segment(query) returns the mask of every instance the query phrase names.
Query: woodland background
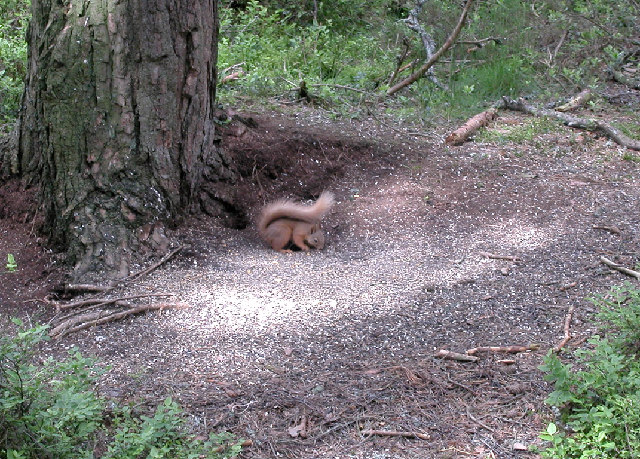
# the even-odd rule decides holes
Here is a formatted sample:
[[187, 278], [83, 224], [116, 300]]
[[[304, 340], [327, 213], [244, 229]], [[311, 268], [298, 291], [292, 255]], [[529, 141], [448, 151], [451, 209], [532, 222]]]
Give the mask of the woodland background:
[[[336, 121], [374, 119], [392, 126], [409, 126], [417, 132], [455, 128], [498, 102], [502, 97], [523, 98], [530, 104], [550, 109], [565, 103], [587, 88], [591, 94], [581, 107], [581, 116], [604, 121], [637, 145], [640, 134], [639, 102], [640, 74], [640, 1], [560, 0], [537, 1], [495, 0], [475, 2], [455, 44], [444, 53], [429, 73], [397, 94], [387, 95], [388, 89], [421, 66], [428, 54], [443, 44], [459, 20], [462, 4], [443, 0], [413, 2], [348, 0], [290, 2], [289, 1], [220, 1], [217, 98], [221, 110], [269, 112], [283, 105], [315, 110]], [[39, 368], [36, 348], [47, 335], [43, 326], [2, 338], [0, 382], [0, 431], [5, 431], [0, 457], [80, 457], [78, 447], [104, 457], [190, 457], [236, 455], [244, 447], [251, 448], [251, 443], [222, 433], [208, 439], [194, 436], [176, 404], [169, 398], [152, 413], [137, 413], [134, 407], [116, 408], [91, 394], [95, 376], [94, 362], [75, 354], [58, 365]], [[640, 404], [640, 364], [638, 357], [640, 338], [640, 291], [635, 283], [627, 283], [593, 299], [600, 312], [595, 316], [599, 332], [580, 351], [563, 354], [561, 348], [546, 357], [542, 370], [555, 387], [546, 402], [556, 410], [545, 424], [537, 454], [546, 457], [636, 457], [640, 452], [640, 423], [634, 413]], [[29, 1], [3, 0], [0, 6], [0, 134], [5, 142], [12, 132], [20, 110], [27, 59], [26, 35], [30, 16]], [[558, 126], [544, 116], [517, 132], [478, 131], [476, 139], [488, 141], [532, 142]], [[0, 255], [8, 261], [1, 276], [9, 276], [22, 263], [1, 247]], [[625, 269], [634, 282], [640, 270], [640, 254], [633, 252], [626, 258], [636, 260]], [[632, 166], [640, 163], [637, 149], [626, 148], [621, 159]], [[408, 23], [414, 11], [418, 23]]]

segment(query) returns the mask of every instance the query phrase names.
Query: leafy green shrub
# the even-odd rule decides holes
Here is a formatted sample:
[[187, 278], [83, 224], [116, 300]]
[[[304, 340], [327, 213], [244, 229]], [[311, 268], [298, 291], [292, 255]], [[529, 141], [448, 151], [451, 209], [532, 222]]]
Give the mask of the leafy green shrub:
[[[574, 370], [570, 364], [563, 364], [557, 356], [551, 353], [546, 356], [541, 369], [547, 373], [546, 379], [554, 382], [554, 390], [545, 402], [559, 409], [561, 417], [558, 423], [551, 423], [540, 437], [551, 443], [542, 453], [543, 457], [561, 458], [640, 458], [640, 417], [638, 413], [640, 405], [640, 361], [637, 354], [640, 349], [640, 291], [629, 284], [611, 290], [610, 295], [596, 298], [592, 300], [602, 309], [597, 318], [610, 330], [609, 337], [596, 336], [589, 341], [593, 349], [576, 351], [575, 355], [579, 369]], [[566, 429], [559, 429], [557, 424], [566, 425]]]
[[[159, 406], [152, 417], [134, 415], [129, 407], [110, 407], [107, 417], [107, 401], [97, 396], [94, 391], [96, 379], [103, 371], [94, 360], [82, 357], [77, 350], [71, 350], [67, 359], [37, 362], [37, 345], [47, 338], [45, 325], [23, 330], [21, 321], [13, 320], [21, 328], [15, 337], [0, 336], [0, 458], [54, 458], [59, 459], [92, 458], [96, 449], [106, 450], [105, 458], [117, 459], [154, 458], [214, 458], [221, 457], [216, 446], [232, 440], [228, 434], [212, 436], [205, 442], [196, 439], [187, 432], [185, 422], [176, 403], [169, 399]], [[230, 447], [225, 457], [236, 456], [241, 448], [237, 444]], [[108, 439], [106, 446], [101, 443], [102, 439]]]
[[25, 76], [27, 52], [25, 37], [29, 14], [30, 0], [3, 0], [0, 5], [0, 123], [10, 121], [16, 117], [23, 88], [23, 81]]

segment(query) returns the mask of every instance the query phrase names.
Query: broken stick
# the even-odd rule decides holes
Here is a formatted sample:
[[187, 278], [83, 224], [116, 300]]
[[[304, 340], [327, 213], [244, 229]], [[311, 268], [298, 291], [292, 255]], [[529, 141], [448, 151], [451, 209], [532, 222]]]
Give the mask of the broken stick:
[[467, 350], [466, 353], [468, 355], [474, 355], [478, 353], [489, 352], [520, 353], [539, 349], [539, 345], [535, 344], [531, 344], [526, 346], [519, 345], [507, 346], [490, 346], [478, 347]]
[[491, 259], [502, 260], [517, 262], [522, 261], [519, 257], [515, 256], [505, 255], [500, 255], [494, 254], [487, 252], [481, 251], [480, 254], [481, 255]]
[[172, 304], [164, 303], [162, 304], [150, 304], [130, 308], [124, 311], [117, 312], [107, 311], [99, 311], [74, 317], [67, 320], [57, 326], [51, 330], [50, 335], [53, 338], [58, 338], [74, 332], [109, 322], [118, 320], [127, 316], [149, 311], [170, 308], [180, 308], [189, 307], [183, 303]]
[[445, 359], [461, 361], [466, 362], [475, 362], [479, 360], [479, 358], [471, 355], [463, 354], [441, 349], [435, 355], [436, 358], [441, 358]]
[[572, 316], [576, 306], [572, 305], [569, 308], [567, 315], [565, 319], [564, 330], [564, 338], [554, 349], [555, 352], [558, 352], [571, 340], [570, 327]]
[[429, 440], [430, 436], [427, 434], [415, 432], [405, 431], [391, 431], [381, 430], [368, 429], [360, 431], [363, 436], [384, 436], [395, 437], [416, 438], [425, 440]]
[[634, 277], [640, 281], [640, 272], [629, 269], [622, 266], [610, 260], [603, 256], [601, 256], [600, 261], [613, 269], [614, 269], [627, 275]]

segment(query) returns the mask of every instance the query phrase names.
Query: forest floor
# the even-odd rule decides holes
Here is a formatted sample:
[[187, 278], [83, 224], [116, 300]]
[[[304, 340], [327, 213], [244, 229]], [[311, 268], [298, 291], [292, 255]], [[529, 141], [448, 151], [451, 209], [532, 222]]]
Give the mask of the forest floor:
[[[43, 352], [57, 355], [73, 346], [112, 368], [99, 380], [101, 394], [150, 408], [169, 395], [185, 407], [197, 431], [230, 431], [253, 442], [240, 455], [246, 458], [486, 458], [537, 457], [526, 450], [553, 416], [543, 402], [551, 389], [538, 368], [545, 354], [563, 340], [569, 310], [571, 339], [564, 348], [567, 355], [594, 333], [592, 296], [630, 279], [599, 262], [602, 255], [633, 269], [640, 261], [640, 162], [610, 140], [560, 125], [528, 138], [533, 119], [524, 114], [502, 111], [488, 129], [496, 141], [470, 141], [456, 148], [444, 145], [445, 127], [410, 129], [374, 118], [334, 122], [314, 109], [288, 107], [270, 114], [242, 112], [256, 124], [233, 122], [222, 130], [222, 144], [236, 161], [241, 177], [235, 199], [247, 222], [252, 222], [264, 203], [280, 196], [307, 201], [326, 189], [335, 192], [337, 203], [324, 222], [328, 243], [322, 252], [278, 254], [260, 241], [253, 222], [243, 229], [231, 229], [208, 217], [192, 217], [169, 235], [185, 247], [161, 267], [110, 295], [165, 293], [171, 298], [140, 300], [180, 302], [188, 307], [153, 312], [85, 330], [48, 342]], [[14, 253], [18, 272], [0, 274], [0, 328], [7, 329], [7, 317], [18, 316], [30, 323], [55, 321], [59, 318], [44, 300], [65, 274], [33, 233], [31, 197], [14, 182], [0, 187], [0, 256]], [[534, 345], [528, 352], [480, 352], [476, 363], [434, 358], [440, 348], [461, 353], [478, 346]]]

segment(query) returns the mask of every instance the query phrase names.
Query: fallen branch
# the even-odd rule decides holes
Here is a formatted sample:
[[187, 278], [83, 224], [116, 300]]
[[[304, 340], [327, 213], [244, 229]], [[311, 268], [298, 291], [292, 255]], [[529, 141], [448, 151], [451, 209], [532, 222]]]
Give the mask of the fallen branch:
[[482, 427], [491, 432], [495, 433], [495, 430], [480, 421], [472, 415], [470, 411], [469, 406], [465, 404], [467, 416], [473, 421]]
[[608, 259], [601, 255], [600, 261], [613, 269], [640, 280], [640, 272], [635, 271], [624, 267]]
[[561, 112], [565, 112], [570, 111], [582, 106], [592, 99], [593, 95], [591, 91], [587, 88], [579, 93], [574, 97], [564, 104], [555, 108], [555, 110]]
[[402, 71], [403, 67], [403, 63], [408, 53], [410, 46], [409, 40], [405, 37], [403, 40], [403, 46], [404, 46], [402, 54], [398, 56], [397, 61], [397, 65], [389, 78], [387, 85], [390, 86], [395, 80], [398, 74]]
[[599, 229], [603, 230], [616, 234], [621, 234], [621, 230], [614, 226], [607, 226], [595, 225], [591, 228], [595, 229]]
[[466, 362], [475, 362], [479, 360], [479, 358], [471, 355], [463, 354], [442, 349], [437, 351], [435, 355], [436, 358], [440, 358], [444, 359], [461, 361]]
[[149, 294], [135, 295], [116, 298], [111, 299], [97, 298], [79, 301], [62, 305], [58, 304], [54, 304], [57, 310], [66, 310], [79, 307], [86, 306], [99, 306], [111, 304], [121, 301], [150, 297], [165, 296], [173, 296], [173, 294], [164, 294], [161, 293], [157, 294]]
[[454, 43], [458, 36], [466, 20], [467, 15], [474, 0], [467, 0], [457, 24], [452, 32], [440, 49], [437, 50], [418, 70], [408, 77], [387, 90], [387, 95], [389, 96], [394, 94], [405, 87], [413, 83], [423, 76]]
[[446, 143], [452, 145], [460, 145], [472, 135], [481, 128], [485, 126], [496, 117], [498, 111], [494, 108], [491, 108], [472, 117], [463, 125], [447, 136], [445, 140]]
[[64, 291], [68, 293], [69, 292], [77, 294], [82, 293], [103, 293], [109, 291], [114, 288], [110, 286], [102, 286], [90, 284], [68, 284], [64, 286]]
[[537, 108], [527, 104], [521, 99], [516, 101], [505, 96], [502, 100], [501, 108], [524, 112], [536, 116], [553, 118], [563, 122], [566, 126], [596, 132], [600, 132], [615, 142], [624, 147], [633, 150], [640, 151], [640, 141], [631, 138], [622, 133], [619, 129], [613, 127], [602, 121], [596, 119], [580, 118], [552, 110]]
[[360, 431], [363, 436], [380, 436], [395, 437], [416, 438], [425, 440], [429, 440], [430, 436], [427, 434], [415, 432], [405, 431], [391, 431], [381, 430], [368, 429]]
[[120, 280], [120, 282], [129, 281], [141, 276], [145, 275], [154, 270], [169, 260], [184, 248], [184, 246], [180, 246], [175, 249], [169, 253], [164, 256], [161, 260], [147, 268], [136, 273], [130, 275]]
[[564, 338], [554, 349], [555, 352], [558, 352], [571, 340], [570, 327], [572, 316], [576, 306], [572, 305], [569, 308], [567, 315], [565, 319], [564, 328]]
[[151, 304], [133, 307], [126, 310], [118, 312], [108, 311], [98, 311], [86, 314], [75, 316], [63, 322], [51, 330], [50, 335], [53, 338], [59, 338], [78, 331], [98, 325], [118, 320], [128, 316], [138, 314], [144, 312], [162, 309], [173, 308], [183, 308], [188, 306], [183, 303], [172, 304], [164, 303], [158, 304]]
[[466, 353], [468, 355], [474, 355], [478, 353], [498, 352], [513, 353], [518, 353], [530, 351], [539, 349], [539, 345], [533, 344], [525, 346], [520, 345], [506, 346], [490, 346], [478, 347], [467, 350]]
[[480, 254], [481, 255], [491, 259], [502, 260], [517, 262], [522, 261], [519, 257], [515, 256], [503, 255], [498, 255], [487, 252], [481, 251]]

